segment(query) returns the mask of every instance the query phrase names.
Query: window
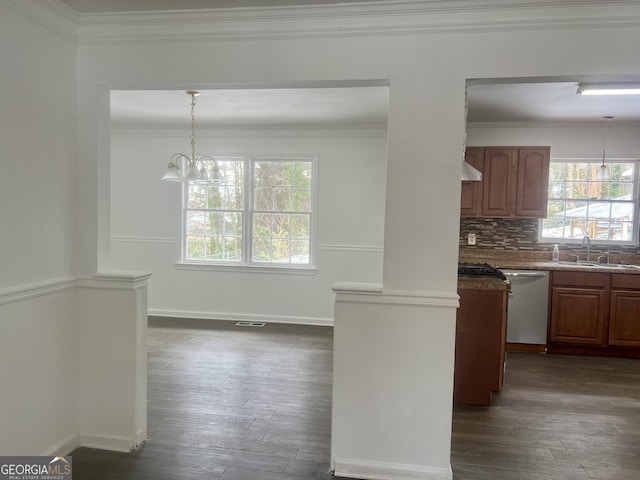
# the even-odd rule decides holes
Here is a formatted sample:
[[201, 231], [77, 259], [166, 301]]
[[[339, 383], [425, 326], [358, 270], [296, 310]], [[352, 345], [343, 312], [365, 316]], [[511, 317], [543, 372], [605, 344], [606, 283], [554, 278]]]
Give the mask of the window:
[[309, 157], [295, 158], [273, 157], [225, 157], [216, 159], [223, 177], [222, 183], [215, 185], [190, 183], [185, 188], [183, 227], [184, 234], [183, 251], [183, 261], [190, 263], [241, 265], [286, 266], [299, 268], [312, 267], [312, 238], [315, 158]]
[[567, 160], [552, 160], [550, 165], [547, 218], [542, 220], [541, 240], [564, 240], [581, 239], [586, 235], [602, 243], [631, 243], [637, 241], [637, 218], [638, 160], [617, 160], [608, 162], [610, 180], [600, 181], [595, 177], [601, 162], [593, 161]]

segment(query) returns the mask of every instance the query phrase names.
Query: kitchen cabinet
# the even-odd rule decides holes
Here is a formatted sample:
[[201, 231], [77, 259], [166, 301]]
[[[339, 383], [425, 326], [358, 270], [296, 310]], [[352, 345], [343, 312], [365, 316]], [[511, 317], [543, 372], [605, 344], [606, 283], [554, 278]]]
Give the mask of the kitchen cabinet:
[[459, 289], [460, 303], [456, 319], [456, 337], [454, 383], [454, 402], [477, 405], [490, 405], [493, 391], [501, 391], [504, 381], [504, 373], [506, 353], [507, 309], [508, 296], [507, 285], [503, 285], [501, 289], [496, 290], [476, 289]]
[[471, 164], [483, 172], [483, 182], [463, 182], [461, 204], [461, 216], [542, 218], [546, 216], [548, 193], [548, 178], [550, 154], [550, 147], [519, 147], [467, 147], [465, 158]]
[[608, 337], [608, 344], [613, 346], [636, 347], [640, 347], [640, 275], [624, 274], [612, 274], [610, 318]]
[[552, 353], [565, 353], [622, 356], [640, 358], [640, 275], [628, 274], [564, 271], [553, 271], [551, 279], [548, 351]]

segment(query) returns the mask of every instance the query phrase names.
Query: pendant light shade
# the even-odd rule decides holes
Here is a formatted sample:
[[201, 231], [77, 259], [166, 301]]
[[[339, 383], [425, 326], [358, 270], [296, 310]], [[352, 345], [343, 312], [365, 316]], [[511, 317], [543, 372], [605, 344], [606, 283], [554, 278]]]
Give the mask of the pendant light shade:
[[600, 181], [608, 181], [610, 178], [609, 169], [605, 163], [606, 155], [606, 138], [607, 126], [609, 121], [615, 117], [612, 116], [603, 116], [604, 125], [603, 144], [602, 163], [599, 168], [596, 175], [596, 179]]
[[161, 180], [172, 182], [194, 182], [200, 184], [217, 184], [221, 183], [223, 179], [220, 170], [216, 161], [213, 157], [207, 155], [197, 156], [195, 152], [196, 131], [195, 118], [195, 112], [196, 98], [201, 92], [190, 90], [185, 92], [191, 96], [191, 155], [180, 153], [173, 154]]

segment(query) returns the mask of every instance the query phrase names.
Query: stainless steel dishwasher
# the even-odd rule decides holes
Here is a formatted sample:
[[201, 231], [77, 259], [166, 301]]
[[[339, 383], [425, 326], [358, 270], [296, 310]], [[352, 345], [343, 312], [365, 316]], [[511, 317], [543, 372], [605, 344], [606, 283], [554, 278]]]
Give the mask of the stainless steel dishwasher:
[[546, 345], [547, 341], [547, 327], [549, 284], [549, 271], [519, 270], [507, 270], [501, 269], [511, 284], [511, 293], [509, 298], [507, 328], [507, 343]]

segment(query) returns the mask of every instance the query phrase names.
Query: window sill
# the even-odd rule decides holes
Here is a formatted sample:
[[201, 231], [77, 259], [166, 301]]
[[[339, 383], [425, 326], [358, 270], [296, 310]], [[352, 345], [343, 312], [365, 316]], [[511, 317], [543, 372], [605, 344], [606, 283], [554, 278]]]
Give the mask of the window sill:
[[185, 262], [176, 262], [176, 269], [181, 270], [211, 271], [242, 273], [277, 274], [292, 275], [315, 275], [317, 272], [317, 268], [309, 267], [300, 267], [264, 265], [215, 264], [209, 263]]

